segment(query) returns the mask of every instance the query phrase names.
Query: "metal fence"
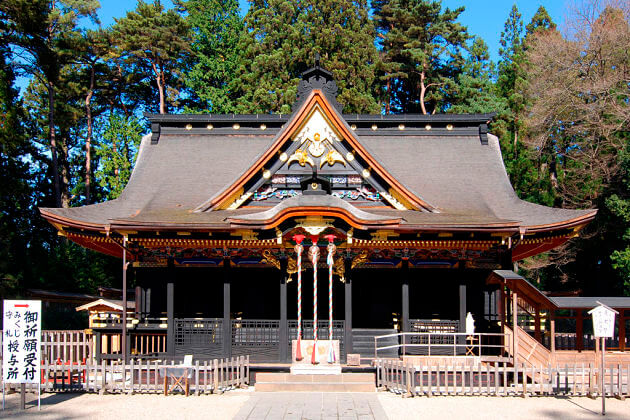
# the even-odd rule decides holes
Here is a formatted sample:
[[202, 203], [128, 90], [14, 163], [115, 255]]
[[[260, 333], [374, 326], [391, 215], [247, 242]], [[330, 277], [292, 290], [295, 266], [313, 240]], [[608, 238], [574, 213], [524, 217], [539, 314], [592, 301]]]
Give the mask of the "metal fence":
[[[541, 366], [537, 367], [524, 364], [513, 366], [503, 362], [491, 363], [459, 363], [454, 360], [439, 364], [424, 364], [420, 361], [410, 362], [388, 359], [379, 359], [374, 362], [377, 370], [377, 387], [408, 396], [471, 395], [506, 396], [549, 395], [594, 396], [601, 395], [599, 384], [601, 369], [591, 364], [575, 364], [562, 367]], [[604, 391], [607, 396], [622, 398], [630, 396], [630, 365], [606, 365], [604, 372]]]
[[[167, 389], [163, 371], [165, 367], [173, 367], [182, 366], [172, 361], [161, 361], [153, 360], [133, 359], [125, 365], [116, 363], [108, 364], [104, 361], [100, 364], [64, 363], [55, 363], [43, 362], [41, 369], [41, 379], [40, 384], [42, 392], [80, 392], [119, 393], [163, 393]], [[190, 393], [197, 395], [202, 394], [222, 392], [232, 389], [247, 386], [250, 378], [249, 356], [241, 356], [232, 358], [198, 361], [190, 368], [190, 377], [189, 381]], [[38, 392], [38, 384], [26, 384], [26, 392]]]

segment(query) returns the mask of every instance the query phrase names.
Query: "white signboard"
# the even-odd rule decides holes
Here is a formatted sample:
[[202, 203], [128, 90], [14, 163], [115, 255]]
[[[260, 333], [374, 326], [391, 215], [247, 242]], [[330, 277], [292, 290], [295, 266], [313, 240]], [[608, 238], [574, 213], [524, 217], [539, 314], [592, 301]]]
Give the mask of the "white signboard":
[[2, 340], [3, 372], [3, 383], [40, 383], [41, 347], [41, 301], [27, 300], [4, 300], [3, 311], [3, 335]]
[[601, 305], [588, 312], [592, 315], [593, 322], [594, 336], [599, 337], [612, 338], [614, 334], [615, 315], [617, 312], [610, 308], [604, 305]]

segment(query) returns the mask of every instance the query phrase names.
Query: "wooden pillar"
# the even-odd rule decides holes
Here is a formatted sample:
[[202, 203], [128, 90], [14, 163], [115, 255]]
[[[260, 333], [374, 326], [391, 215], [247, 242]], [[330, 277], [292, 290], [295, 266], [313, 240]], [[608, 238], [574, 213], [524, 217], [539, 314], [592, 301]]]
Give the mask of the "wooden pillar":
[[[174, 284], [173, 280], [169, 280], [167, 284], [167, 354], [171, 355], [171, 356], [175, 354], [175, 317], [174, 294]], [[172, 272], [172, 270], [168, 270]]]
[[513, 348], [514, 366], [516, 367], [518, 363], [518, 349], [519, 345], [518, 338], [518, 321], [517, 317], [518, 311], [518, 300], [517, 302], [518, 297], [517, 294], [514, 290], [512, 293], [512, 314], [513, 336]]
[[345, 351], [346, 355], [353, 352], [352, 316], [352, 280], [351, 259], [347, 258], [344, 262], [345, 266], [345, 279], [344, 290], [345, 308], [344, 342]]
[[540, 309], [537, 305], [535, 308], [535, 315], [534, 319], [535, 325], [535, 338], [538, 342], [542, 343], [541, 326], [541, 322]]
[[556, 351], [555, 344], [555, 322], [554, 311], [550, 309], [550, 349], [552, 353], [552, 357], [554, 353], [555, 355], [555, 349]]
[[402, 298], [402, 309], [400, 331], [404, 332], [408, 332], [410, 330], [409, 317], [409, 264], [408, 260], [403, 260], [401, 269], [402, 283], [402, 288], [401, 292]]
[[146, 288], [145, 291], [145, 305], [144, 309], [147, 316], [150, 316], [151, 312], [151, 288]]
[[466, 327], [467, 305], [467, 288], [466, 284], [460, 284], [459, 287], [459, 332], [465, 332]]
[[140, 286], [136, 286], [135, 289], [135, 313], [136, 319], [140, 320], [143, 312], [144, 312], [143, 301], [142, 296], [143, 298], [143, 290]]
[[123, 237], [122, 264], [122, 309], [122, 329], [121, 336], [122, 342], [121, 349], [123, 364], [126, 364], [128, 352], [127, 354], [127, 313], [127, 266], [126, 253], [127, 237], [125, 236]]
[[578, 351], [582, 351], [584, 349], [583, 336], [583, 313], [582, 309], [577, 309], [576, 318], [576, 347]]
[[624, 309], [620, 309], [619, 312], [618, 320], [619, 324], [618, 330], [619, 340], [619, 345], [620, 351], [625, 351], [626, 330], [625, 326], [626, 322], [626, 319], [624, 315], [625, 311]]
[[102, 334], [99, 330], [93, 334], [94, 340], [94, 353], [93, 359], [100, 364], [102, 352]]
[[[464, 333], [466, 330], [467, 303], [467, 288], [466, 284], [459, 284], [459, 324], [458, 328], [460, 333]], [[456, 354], [465, 354], [465, 349], [466, 337], [462, 335], [463, 336], [458, 336], [457, 341], [458, 345]]]
[[287, 279], [288, 275], [287, 270], [287, 258], [282, 258], [280, 261], [280, 313], [279, 336], [279, 358], [281, 362], [289, 361], [290, 356], [288, 351], [290, 347], [290, 344], [288, 336], [287, 303]]
[[223, 275], [223, 357], [231, 357], [232, 332], [231, 319], [231, 290], [230, 267], [230, 262], [229, 258], [224, 258]]
[[497, 291], [496, 290], [497, 312], [499, 316], [499, 319], [501, 331], [503, 334], [503, 330], [505, 319], [504, 300], [504, 296], [503, 285], [499, 285], [499, 287]]

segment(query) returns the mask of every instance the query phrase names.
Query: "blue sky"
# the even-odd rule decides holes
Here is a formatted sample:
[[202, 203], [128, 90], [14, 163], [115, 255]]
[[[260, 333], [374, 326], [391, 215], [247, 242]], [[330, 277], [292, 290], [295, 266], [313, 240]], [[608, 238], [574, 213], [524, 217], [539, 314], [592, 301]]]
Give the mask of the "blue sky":
[[[528, 23], [540, 5], [545, 7], [555, 22], [559, 24], [563, 23], [566, 0], [442, 0], [443, 7], [456, 8], [464, 5], [465, 10], [460, 17], [460, 22], [467, 26], [470, 34], [479, 36], [488, 44], [493, 62], [498, 61], [499, 41], [501, 32], [512, 5], [516, 4], [523, 17], [524, 24]], [[135, 3], [128, 0], [101, 0], [101, 8], [99, 16], [104, 26], [109, 26], [114, 22], [113, 18], [124, 16], [127, 11], [135, 9]], [[247, 1], [239, 0], [241, 5], [241, 12], [244, 14], [248, 5]], [[166, 7], [172, 7], [172, 0], [161, 0]]]

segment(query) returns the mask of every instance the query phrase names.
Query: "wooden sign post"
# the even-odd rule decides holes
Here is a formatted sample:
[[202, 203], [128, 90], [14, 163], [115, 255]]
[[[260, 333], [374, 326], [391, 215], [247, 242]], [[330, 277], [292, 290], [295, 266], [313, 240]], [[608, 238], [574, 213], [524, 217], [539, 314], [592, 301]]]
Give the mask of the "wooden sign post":
[[614, 326], [615, 316], [618, 312], [598, 301], [599, 306], [589, 311], [592, 316], [594, 333], [595, 336], [601, 338], [601, 344], [600, 348], [601, 354], [600, 383], [600, 390], [602, 398], [602, 415], [605, 415], [605, 384], [604, 380], [605, 366], [605, 339], [614, 337]]
[[[41, 301], [27, 300], [3, 300], [3, 307], [3, 370], [2, 379], [3, 387], [7, 384], [13, 383], [21, 385], [21, 409], [25, 409], [25, 384], [38, 384], [38, 390], [40, 391], [41, 381]], [[40, 392], [38, 393], [38, 409], [40, 406]], [[5, 406], [4, 393], [3, 393], [3, 410]]]

